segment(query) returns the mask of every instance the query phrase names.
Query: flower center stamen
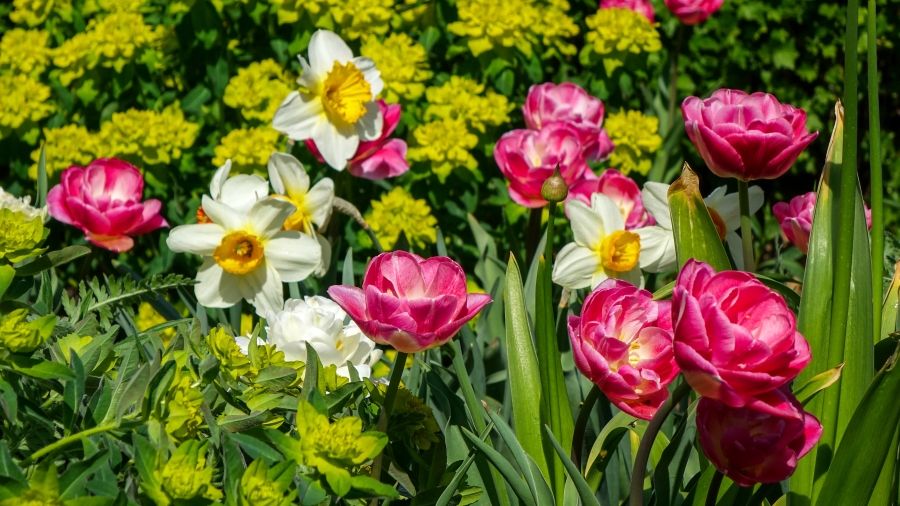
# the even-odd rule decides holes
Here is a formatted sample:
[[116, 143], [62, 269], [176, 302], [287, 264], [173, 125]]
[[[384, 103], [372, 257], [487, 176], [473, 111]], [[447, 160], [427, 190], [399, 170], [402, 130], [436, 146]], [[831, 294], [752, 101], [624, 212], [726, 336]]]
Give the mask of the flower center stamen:
[[366, 113], [366, 104], [373, 99], [370, 87], [363, 74], [353, 63], [349, 62], [345, 64], [335, 61], [332, 70], [328, 72], [324, 82], [322, 94], [322, 102], [327, 114], [333, 118], [339, 118], [345, 122], [354, 124]]
[[223, 238], [220, 244], [213, 252], [213, 257], [218, 265], [231, 274], [242, 275], [251, 271], [259, 265], [263, 258], [263, 246], [256, 237], [245, 232], [231, 232]]
[[640, 238], [637, 234], [627, 231], [621, 230], [617, 230], [602, 240], [600, 247], [599, 254], [602, 265], [605, 269], [620, 272], [627, 272], [633, 269], [637, 265], [640, 254]]
[[205, 212], [202, 206], [199, 206], [196, 212], [196, 219], [198, 224], [204, 224], [213, 223], [213, 221]]

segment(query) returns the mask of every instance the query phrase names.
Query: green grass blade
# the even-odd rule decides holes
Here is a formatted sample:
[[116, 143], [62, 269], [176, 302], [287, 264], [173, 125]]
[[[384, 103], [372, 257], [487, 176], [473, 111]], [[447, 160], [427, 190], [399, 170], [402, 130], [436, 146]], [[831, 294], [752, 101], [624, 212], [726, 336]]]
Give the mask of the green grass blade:
[[549, 427], [545, 425], [545, 431], [558, 456], [563, 464], [567, 475], [573, 482], [581, 500], [581, 504], [585, 506], [600, 506], [592, 490], [580, 473], [563, 448], [553, 435]]
[[500, 473], [504, 478], [520, 501], [527, 506], [535, 506], [535, 502], [531, 492], [522, 478], [518, 474], [515, 469], [503, 456], [483, 442], [476, 436], [464, 428], [461, 429], [464, 436]]
[[689, 259], [694, 258], [708, 263], [717, 271], [731, 270], [731, 265], [715, 225], [703, 200], [699, 187], [699, 179], [686, 162], [681, 175], [669, 188], [668, 195], [674, 235], [678, 265], [683, 266]]
[[[882, 314], [877, 308], [881, 301], [883, 284], [884, 244], [883, 196], [881, 152], [881, 141], [877, 57], [877, 0], [868, 0], [867, 19], [867, 72], [868, 90], [867, 97], [869, 109], [869, 148], [872, 218], [872, 272], [874, 320], [874, 329], [880, 330]], [[876, 342], [882, 338], [880, 332], [875, 337]]]

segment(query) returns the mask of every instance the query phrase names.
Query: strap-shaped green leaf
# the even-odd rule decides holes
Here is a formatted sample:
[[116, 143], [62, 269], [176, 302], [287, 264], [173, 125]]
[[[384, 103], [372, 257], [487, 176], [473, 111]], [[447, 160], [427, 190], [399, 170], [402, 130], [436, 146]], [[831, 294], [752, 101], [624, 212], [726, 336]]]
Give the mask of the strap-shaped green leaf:
[[731, 270], [731, 265], [715, 224], [704, 202], [699, 186], [699, 179], [686, 162], [681, 175], [669, 188], [668, 196], [678, 264], [682, 266], [692, 258], [708, 263], [717, 271]]

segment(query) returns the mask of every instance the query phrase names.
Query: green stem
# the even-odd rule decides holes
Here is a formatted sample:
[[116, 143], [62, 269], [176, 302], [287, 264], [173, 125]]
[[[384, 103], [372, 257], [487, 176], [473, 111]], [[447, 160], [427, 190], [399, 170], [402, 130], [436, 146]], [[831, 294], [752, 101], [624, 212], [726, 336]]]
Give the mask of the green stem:
[[677, 89], [678, 67], [680, 52], [684, 37], [685, 25], [679, 22], [679, 26], [676, 39], [676, 44], [673, 50], [670, 77], [669, 97], [667, 127], [667, 133], [675, 126], [675, 110], [677, 102]]
[[709, 488], [706, 499], [705, 504], [707, 506], [716, 506], [720, 489], [724, 476], [722, 473], [716, 470]]
[[844, 113], [843, 162], [841, 170], [839, 210], [839, 226], [836, 234], [837, 254], [834, 263], [836, 271], [834, 276], [831, 330], [830, 339], [833, 343], [844, 342], [847, 328], [853, 254], [853, 234], [857, 177], [858, 101], [857, 49], [859, 0], [847, 0], [844, 78], [845, 80], [843, 105]]
[[[377, 426], [378, 432], [387, 433], [389, 419], [400, 383], [407, 358], [407, 354], [398, 351], [393, 364], [389, 382], [384, 399], [385, 400]], [[380, 481], [384, 450], [374, 459], [371, 471], [371, 477]]]
[[572, 450], [571, 449], [572, 460], [580, 470], [581, 466], [582, 450], [584, 435], [591, 414], [595, 405], [601, 394], [601, 391], [597, 385], [594, 385], [583, 402], [574, 428]]
[[650, 421], [642, 438], [635, 457], [630, 490], [630, 506], [643, 506], [643, 490], [646, 471], [653, 443], [665, 420], [674, 408], [691, 390], [687, 382], [683, 381], [671, 394], [661, 406]]
[[551, 277], [552, 265], [553, 242], [554, 236], [554, 226], [557, 204], [556, 202], [548, 202], [548, 213], [547, 234], [544, 252], [544, 257], [546, 264], [546, 277], [549, 283]]
[[876, 0], [868, 0], [867, 34], [868, 52], [867, 60], [869, 123], [870, 172], [871, 186], [872, 221], [871, 237], [872, 259], [874, 335], [876, 343], [882, 338], [880, 334], [882, 313], [884, 248], [883, 213], [883, 190], [880, 133], [879, 86], [877, 62]]
[[77, 442], [87, 437], [119, 428], [119, 424], [115, 423], [111, 423], [94, 427], [63, 438], [49, 445], [42, 448], [19, 463], [20, 467], [24, 467], [29, 465], [44, 456], [72, 443]]
[[749, 193], [748, 182], [742, 180], [738, 180], [738, 187], [741, 224], [742, 249], [744, 260], [743, 269], [748, 272], [752, 272], [755, 270], [754, 261], [755, 260], [752, 239], [752, 227], [749, 206]]
[[366, 226], [365, 230], [370, 238], [377, 253], [379, 254], [385, 252], [377, 237], [372, 229]]

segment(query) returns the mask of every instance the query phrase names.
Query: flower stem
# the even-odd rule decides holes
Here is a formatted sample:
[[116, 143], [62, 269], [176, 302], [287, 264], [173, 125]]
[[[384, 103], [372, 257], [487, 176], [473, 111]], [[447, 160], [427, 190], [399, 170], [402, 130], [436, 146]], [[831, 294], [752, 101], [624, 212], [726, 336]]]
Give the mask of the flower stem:
[[687, 382], [683, 381], [671, 394], [661, 406], [650, 421], [642, 438], [634, 462], [630, 492], [630, 506], [643, 506], [643, 491], [646, 469], [653, 443], [665, 420], [674, 408], [691, 390]]
[[541, 228], [542, 208], [533, 208], [530, 213], [527, 225], [525, 241], [526, 255], [526, 265], [530, 265], [533, 259], [538, 253], [536, 250], [540, 240]]
[[680, 23], [677, 33], [675, 46], [672, 51], [672, 58], [670, 76], [669, 99], [667, 125], [667, 133], [675, 126], [675, 110], [677, 102], [677, 92], [678, 66], [681, 47], [683, 43], [685, 28], [684, 24]]
[[[389, 382], [384, 399], [385, 400], [377, 426], [378, 432], [387, 433], [389, 419], [400, 383], [407, 358], [407, 354], [398, 351], [393, 365]], [[371, 477], [380, 481], [381, 472], [384, 450], [373, 461]]]
[[581, 464], [583, 440], [585, 431], [596, 401], [599, 399], [601, 392], [598, 386], [594, 385], [583, 402], [574, 428], [573, 441], [571, 453], [573, 462], [575, 463], [576, 467], [580, 469]]
[[548, 202], [548, 212], [547, 235], [545, 244], [544, 257], [546, 264], [546, 276], [549, 283], [549, 281], [551, 276], [552, 266], [553, 242], [554, 228], [557, 204], [556, 202]]
[[755, 270], [754, 261], [755, 260], [752, 239], [752, 230], [749, 206], [749, 193], [748, 182], [740, 180], [738, 180], [738, 187], [741, 224], [742, 250], [744, 259], [743, 269], [748, 272], [752, 272]]
[[111, 423], [103, 425], [97, 426], [65, 437], [51, 444], [40, 449], [19, 463], [20, 467], [24, 467], [29, 465], [44, 456], [72, 443], [76, 442], [93, 435], [114, 430], [121, 426], [117, 423]]
[[720, 488], [724, 477], [722, 473], [716, 470], [709, 488], [706, 499], [705, 504], [707, 506], [716, 506]]
[[870, 170], [872, 217], [871, 242], [872, 254], [873, 304], [874, 327], [876, 343], [881, 339], [881, 328], [883, 285], [884, 243], [882, 165], [881, 157], [879, 96], [876, 37], [876, 0], [868, 0], [867, 32], [868, 54], [867, 60], [869, 123]]

